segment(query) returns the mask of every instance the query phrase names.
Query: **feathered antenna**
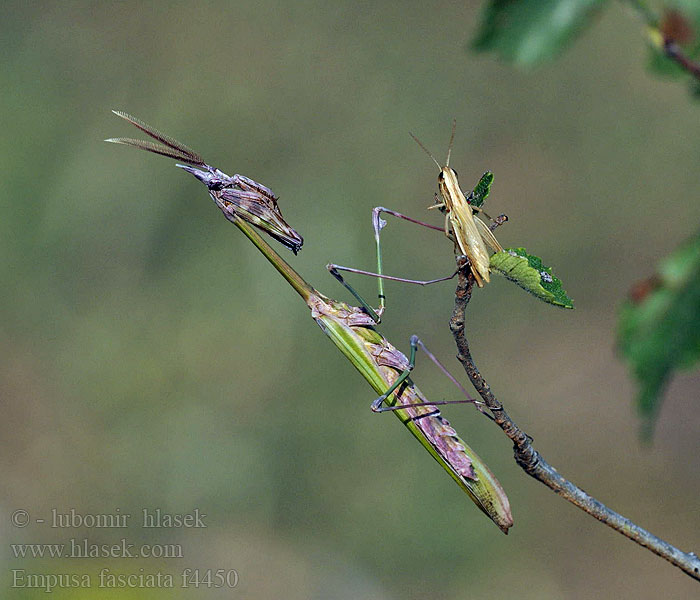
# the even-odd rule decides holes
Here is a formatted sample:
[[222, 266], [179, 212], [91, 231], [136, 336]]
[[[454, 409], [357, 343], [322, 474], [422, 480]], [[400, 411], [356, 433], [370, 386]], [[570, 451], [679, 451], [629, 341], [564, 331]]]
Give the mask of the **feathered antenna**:
[[191, 165], [201, 167], [208, 167], [202, 157], [185, 145], [138, 119], [122, 111], [112, 110], [114, 114], [126, 120], [148, 135], [162, 143], [158, 144], [148, 141], [122, 137], [105, 139], [108, 142], [127, 145], [185, 162]]

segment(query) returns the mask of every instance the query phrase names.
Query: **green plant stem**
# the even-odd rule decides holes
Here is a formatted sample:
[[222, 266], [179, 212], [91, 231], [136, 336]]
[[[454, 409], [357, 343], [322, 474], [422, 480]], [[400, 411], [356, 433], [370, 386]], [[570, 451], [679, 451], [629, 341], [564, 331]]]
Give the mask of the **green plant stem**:
[[[683, 552], [639, 526], [627, 518], [612, 510], [558, 473], [532, 446], [532, 438], [519, 428], [493, 393], [490, 387], [477, 368], [471, 355], [465, 332], [465, 311], [471, 296], [471, 292], [474, 281], [460, 267], [455, 295], [455, 303], [450, 325], [458, 350], [457, 357], [475, 388], [494, 416], [494, 420], [513, 443], [515, 461], [529, 475], [542, 483], [559, 495], [603, 523], [673, 564], [695, 579], [700, 581], [700, 559], [693, 553]], [[458, 267], [462, 262], [463, 257], [458, 257]]]
[[308, 302], [311, 297], [320, 294], [309, 284], [285, 261], [278, 254], [253, 228], [240, 218], [236, 218], [233, 222], [259, 250], [303, 299]]

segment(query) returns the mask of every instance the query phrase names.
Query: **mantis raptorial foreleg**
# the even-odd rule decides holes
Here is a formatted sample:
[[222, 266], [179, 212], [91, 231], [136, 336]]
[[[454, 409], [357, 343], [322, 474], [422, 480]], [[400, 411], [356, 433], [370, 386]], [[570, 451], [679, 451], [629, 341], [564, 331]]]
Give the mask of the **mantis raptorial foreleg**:
[[[450, 275], [430, 280], [420, 280], [384, 275], [383, 270], [382, 252], [380, 240], [381, 231], [386, 224], [380, 215], [384, 213], [433, 230], [448, 233], [448, 237], [453, 238], [446, 228], [439, 227], [416, 219], [384, 207], [375, 207], [372, 212], [372, 217], [377, 259], [377, 272], [372, 272], [339, 265], [331, 263], [327, 265], [329, 272], [357, 299], [360, 304], [377, 323], [381, 321], [381, 316], [386, 306], [386, 296], [384, 292], [384, 280], [403, 282], [422, 286], [449, 280], [455, 277], [458, 271], [456, 271]], [[339, 271], [354, 273], [378, 278], [378, 290], [379, 308], [375, 311], [353, 287], [344, 280]], [[503, 214], [494, 219], [485, 214], [493, 222], [488, 228], [491, 232], [509, 219]], [[436, 203], [429, 208], [444, 206]], [[476, 210], [483, 211], [475, 206]], [[488, 235], [489, 231], [483, 234]]]
[[[382, 250], [380, 240], [381, 231], [386, 223], [380, 216], [382, 212], [399, 218], [443, 233], [443, 228], [432, 225], [384, 207], [375, 207], [372, 212], [372, 218], [377, 260], [377, 272], [372, 272], [339, 265], [331, 263], [327, 265], [329, 272], [351, 293], [374, 320], [379, 323], [383, 312], [386, 306], [386, 296], [384, 292], [384, 280], [388, 280], [419, 285], [428, 285], [452, 279], [456, 276], [457, 271], [447, 276], [429, 280], [417, 280], [386, 275], [383, 272]], [[348, 272], [375, 277], [378, 281], [378, 290], [379, 308], [375, 311], [350, 284], [348, 284], [338, 271]]]

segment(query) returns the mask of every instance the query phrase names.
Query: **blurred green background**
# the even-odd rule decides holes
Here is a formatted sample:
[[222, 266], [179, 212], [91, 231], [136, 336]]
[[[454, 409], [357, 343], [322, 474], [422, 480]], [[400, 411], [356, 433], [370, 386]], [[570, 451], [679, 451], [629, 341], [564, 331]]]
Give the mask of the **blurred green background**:
[[[311, 283], [329, 295], [350, 300], [324, 268], [327, 261], [373, 269], [370, 209], [378, 204], [441, 223], [424, 211], [436, 190], [436, 168], [407, 135], [410, 129], [442, 160], [453, 116], [458, 121], [452, 163], [467, 188], [488, 168], [497, 176], [486, 209], [511, 217], [498, 236], [504, 246], [524, 246], [553, 266], [576, 303], [576, 311], [553, 309], [500, 278], [475, 295], [467, 314], [474, 357], [498, 396], [552, 464], [590, 493], [681, 549], [698, 549], [698, 374], [677, 375], [668, 389], [652, 448], [639, 445], [634, 386], [613, 348], [617, 311], [629, 288], [698, 226], [697, 157], [700, 150], [699, 108], [689, 101], [685, 87], [647, 76], [640, 24], [616, 4], [555, 64], [527, 74], [463, 50], [477, 23], [482, 3], [258, 2], [6, 3], [2, 26], [2, 195], [1, 439], [3, 598], [44, 598], [43, 590], [10, 589], [12, 568], [34, 573], [150, 572], [180, 573], [185, 567], [236, 569], [241, 579], [235, 590], [54, 590], [53, 598], [271, 598], [302, 599], [613, 598], [691, 597], [698, 585], [673, 567], [591, 519], [530, 479], [514, 464], [509, 440], [468, 406], [445, 411], [453, 425], [492, 467], [509, 494], [516, 524], [506, 538], [490, 523], [393, 417], [371, 414], [372, 390], [316, 328], [305, 307], [257, 252], [215, 209], [201, 184], [160, 157], [106, 144], [101, 139], [138, 133], [109, 112], [124, 109], [182, 140], [228, 174], [242, 173], [268, 185], [280, 196], [284, 216], [306, 239], [299, 257], [280, 250]], [[381, 331], [401, 350], [415, 332], [458, 374], [448, 323], [453, 297], [452, 282], [424, 288], [389, 285], [389, 308]], [[192, 512], [206, 513], [208, 529], [141, 529], [81, 530], [12, 526], [9, 515], [18, 508], [47, 519], [52, 508], [90, 513]], [[386, 231], [386, 272], [417, 278], [435, 278], [453, 269], [451, 246], [441, 235], [392, 220]], [[168, 560], [18, 560], [8, 544], [65, 542], [73, 536], [99, 543], [180, 543], [185, 558]], [[457, 392], [423, 359], [414, 377], [430, 398], [454, 398]], [[376, 283], [357, 279], [358, 288], [373, 298]]]

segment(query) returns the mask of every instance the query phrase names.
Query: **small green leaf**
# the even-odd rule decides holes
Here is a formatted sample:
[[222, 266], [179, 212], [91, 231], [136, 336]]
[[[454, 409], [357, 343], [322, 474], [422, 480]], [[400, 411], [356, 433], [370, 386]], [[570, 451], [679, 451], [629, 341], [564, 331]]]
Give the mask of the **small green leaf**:
[[650, 434], [660, 406], [663, 388], [670, 378], [674, 370], [694, 366], [700, 358], [700, 232], [685, 243], [659, 265], [657, 275], [634, 289], [631, 297], [621, 308], [618, 333], [618, 346], [641, 386], [637, 400], [638, 408], [645, 421], [645, 433]]
[[544, 265], [539, 257], [528, 254], [523, 247], [506, 249], [491, 256], [490, 267], [535, 296], [548, 303], [566, 308], [573, 308], [573, 301], [562, 288], [561, 282], [552, 272], [551, 268]]
[[487, 199], [490, 192], [490, 189], [494, 179], [494, 176], [492, 172], [486, 171], [482, 176], [474, 189], [468, 198], [469, 204], [477, 207], [481, 207]]
[[491, 0], [487, 4], [478, 33], [471, 46], [478, 51], [496, 51], [503, 59], [525, 66], [532, 66], [555, 57], [590, 22], [592, 15], [608, 0]]

